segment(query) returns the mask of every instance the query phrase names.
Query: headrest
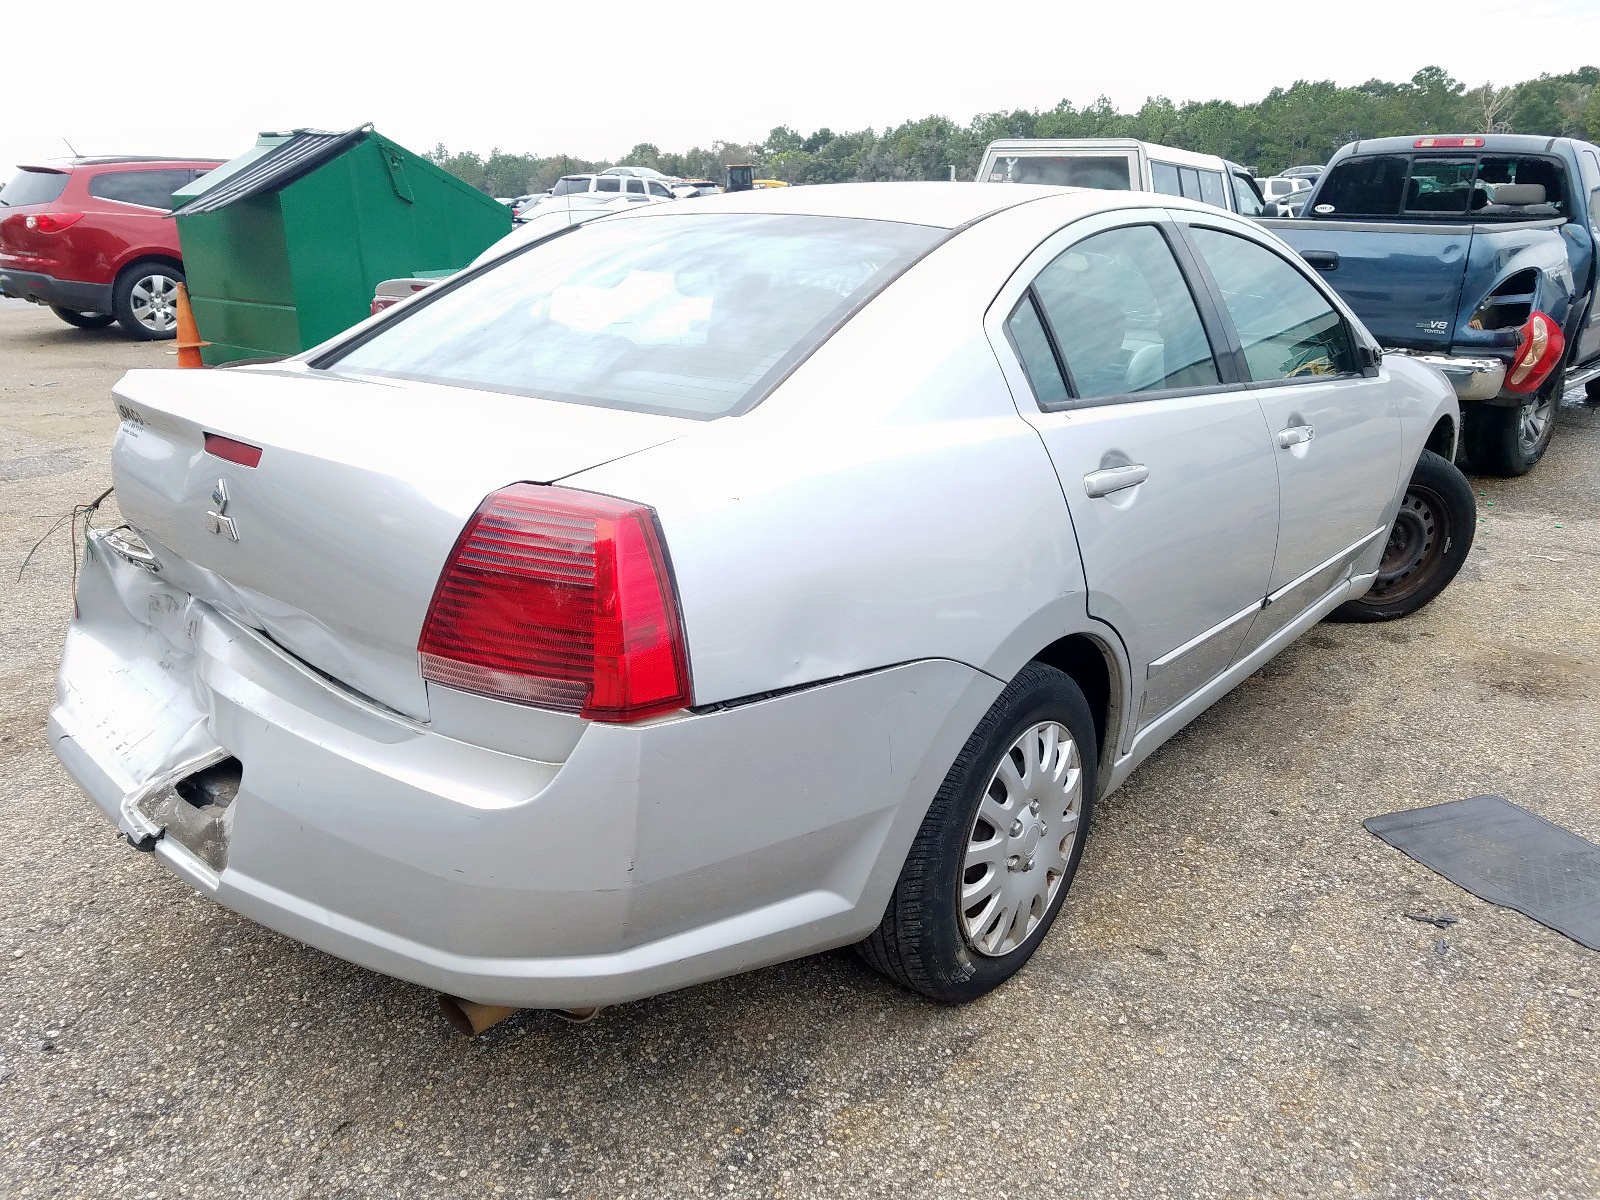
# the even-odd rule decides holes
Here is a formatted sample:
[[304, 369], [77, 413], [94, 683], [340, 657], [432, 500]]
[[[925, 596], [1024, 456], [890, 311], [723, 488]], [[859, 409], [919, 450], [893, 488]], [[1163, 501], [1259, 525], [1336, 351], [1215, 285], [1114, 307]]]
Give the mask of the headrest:
[[1525, 206], [1545, 203], [1547, 195], [1546, 186], [1539, 184], [1508, 184], [1496, 185], [1493, 192], [1493, 203], [1497, 205], [1514, 206]]

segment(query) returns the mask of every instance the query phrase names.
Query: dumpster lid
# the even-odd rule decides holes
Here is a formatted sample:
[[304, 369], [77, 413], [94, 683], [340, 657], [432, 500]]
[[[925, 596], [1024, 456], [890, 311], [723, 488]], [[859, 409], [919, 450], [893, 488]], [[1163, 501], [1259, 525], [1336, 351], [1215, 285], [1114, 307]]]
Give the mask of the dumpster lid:
[[[191, 184], [185, 191], [193, 195], [198, 185], [199, 193], [173, 212], [174, 217], [217, 211], [243, 199], [282, 189], [364, 140], [373, 127], [370, 123], [344, 132], [298, 129], [285, 133], [263, 133], [252, 151]], [[206, 182], [216, 175], [214, 183]]]

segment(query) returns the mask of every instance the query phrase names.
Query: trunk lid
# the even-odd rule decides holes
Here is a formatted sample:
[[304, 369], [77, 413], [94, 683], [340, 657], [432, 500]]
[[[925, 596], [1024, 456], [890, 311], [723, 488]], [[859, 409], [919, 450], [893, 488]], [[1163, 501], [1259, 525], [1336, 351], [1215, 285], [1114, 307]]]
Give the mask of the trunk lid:
[[[443, 563], [468, 519], [488, 494], [515, 481], [546, 483], [682, 436], [701, 424], [687, 419], [406, 382], [359, 380], [293, 367], [187, 371], [131, 371], [114, 389], [121, 421], [113, 448], [113, 475], [122, 514], [147, 540], [167, 581], [229, 613], [327, 675], [386, 706], [422, 720], [428, 717], [427, 692], [418, 667], [417, 642]], [[206, 451], [207, 433], [261, 449], [254, 468]]]
[[1430, 351], [1450, 350], [1474, 231], [1470, 224], [1439, 225], [1341, 221], [1300, 218], [1262, 221], [1294, 249], [1336, 290], [1383, 346]]

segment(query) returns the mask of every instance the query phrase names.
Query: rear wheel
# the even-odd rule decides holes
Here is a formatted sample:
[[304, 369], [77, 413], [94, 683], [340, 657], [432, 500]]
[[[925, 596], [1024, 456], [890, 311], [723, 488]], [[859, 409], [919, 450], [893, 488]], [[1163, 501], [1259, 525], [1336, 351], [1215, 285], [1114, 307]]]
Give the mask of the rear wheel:
[[81, 312], [57, 306], [51, 306], [51, 310], [62, 320], [68, 324], [81, 329], [97, 329], [104, 328], [115, 322], [116, 317], [111, 314], [92, 312]]
[[114, 287], [114, 309], [117, 320], [129, 334], [141, 340], [161, 340], [175, 337], [177, 316], [177, 287], [185, 279], [181, 271], [167, 264], [147, 262], [135, 264], [123, 272]]
[[1474, 470], [1483, 474], [1506, 477], [1520, 476], [1531, 470], [1545, 454], [1553, 437], [1557, 412], [1564, 389], [1565, 372], [1558, 369], [1541, 389], [1525, 403], [1515, 408], [1481, 404], [1471, 406], [1464, 415], [1464, 430], [1468, 456]]
[[868, 964], [902, 985], [940, 1002], [959, 1003], [983, 996], [1019, 970], [1038, 947], [1057, 916], [1076, 871], [1088, 830], [1096, 784], [1096, 745], [1093, 721], [1084, 696], [1069, 676], [1044, 664], [1031, 663], [1007, 686], [970, 737], [946, 777], [916, 837], [879, 929], [857, 948]]
[[1440, 593], [1456, 577], [1470, 550], [1475, 531], [1476, 507], [1470, 484], [1456, 467], [1435, 452], [1423, 450], [1390, 531], [1376, 581], [1364, 597], [1344, 603], [1331, 614], [1333, 620], [1366, 622], [1396, 619], [1418, 611]]

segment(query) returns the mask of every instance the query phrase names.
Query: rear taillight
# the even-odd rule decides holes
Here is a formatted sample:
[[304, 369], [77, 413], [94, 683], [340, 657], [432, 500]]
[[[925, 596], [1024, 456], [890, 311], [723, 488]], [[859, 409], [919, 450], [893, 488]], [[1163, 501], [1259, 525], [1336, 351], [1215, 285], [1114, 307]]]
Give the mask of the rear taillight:
[[62, 231], [81, 219], [84, 214], [80, 212], [47, 212], [28, 215], [25, 222], [28, 229], [46, 233], [52, 233]]
[[380, 312], [399, 303], [402, 297], [396, 296], [377, 296], [371, 301], [370, 315], [375, 315]]
[[435, 683], [501, 699], [578, 714], [597, 721], [626, 722], [685, 707], [691, 698], [685, 639], [668, 557], [654, 510], [625, 500], [568, 489], [522, 483], [495, 492], [476, 510], [446, 561], [418, 643], [422, 675]]
[[1560, 327], [1544, 313], [1535, 310], [1521, 329], [1521, 343], [1505, 379], [1505, 390], [1519, 394], [1534, 393], [1542, 386], [1561, 361], [1564, 350], [1564, 336]]

